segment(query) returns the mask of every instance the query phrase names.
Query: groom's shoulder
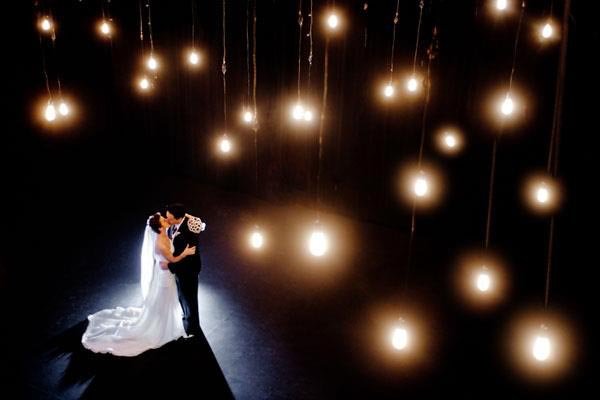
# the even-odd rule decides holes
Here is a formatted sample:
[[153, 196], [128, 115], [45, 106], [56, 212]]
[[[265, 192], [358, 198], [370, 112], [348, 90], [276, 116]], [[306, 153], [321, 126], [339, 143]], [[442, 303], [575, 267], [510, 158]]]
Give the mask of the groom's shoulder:
[[202, 222], [200, 218], [188, 214], [187, 217], [187, 226], [190, 231], [194, 233], [200, 233], [202, 229]]

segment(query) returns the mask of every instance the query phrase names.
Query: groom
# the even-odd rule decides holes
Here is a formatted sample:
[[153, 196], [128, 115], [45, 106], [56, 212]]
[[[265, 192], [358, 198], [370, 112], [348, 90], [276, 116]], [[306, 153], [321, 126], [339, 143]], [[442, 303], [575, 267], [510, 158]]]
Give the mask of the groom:
[[[197, 293], [198, 289], [198, 278], [201, 267], [201, 260], [198, 250], [194, 255], [188, 256], [176, 263], [170, 263], [168, 267], [171, 272], [175, 275], [178, 292], [178, 296], [183, 312], [183, 325], [188, 337], [201, 333], [199, 322], [198, 299]], [[168, 205], [164, 210], [163, 214], [170, 226], [167, 231], [168, 235], [172, 240], [174, 249], [173, 255], [177, 256], [182, 253], [186, 246], [198, 246], [200, 232], [204, 230], [205, 224], [198, 218], [186, 213], [185, 207], [182, 204], [177, 203]]]

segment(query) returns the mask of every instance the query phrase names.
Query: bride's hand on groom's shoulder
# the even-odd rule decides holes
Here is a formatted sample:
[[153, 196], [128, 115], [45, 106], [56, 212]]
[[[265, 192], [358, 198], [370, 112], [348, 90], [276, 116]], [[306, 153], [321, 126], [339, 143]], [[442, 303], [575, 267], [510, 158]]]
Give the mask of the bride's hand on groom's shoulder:
[[205, 230], [206, 226], [206, 222], [205, 224], [201, 219], [201, 218], [193, 216], [189, 214], [185, 214], [188, 219], [188, 227], [191, 232], [197, 234]]

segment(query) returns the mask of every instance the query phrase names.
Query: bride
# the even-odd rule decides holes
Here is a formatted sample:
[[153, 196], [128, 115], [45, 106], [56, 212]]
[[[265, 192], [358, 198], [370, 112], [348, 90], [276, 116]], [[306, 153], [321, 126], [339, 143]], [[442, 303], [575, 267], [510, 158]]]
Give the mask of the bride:
[[172, 242], [167, 235], [168, 222], [157, 212], [148, 219], [142, 248], [141, 263], [141, 281], [143, 300], [141, 307], [105, 309], [88, 316], [89, 324], [82, 338], [82, 343], [85, 348], [98, 353], [110, 353], [120, 356], [135, 356], [147, 350], [159, 347], [173, 340], [185, 335], [182, 319], [182, 311], [178, 298], [175, 277], [168, 269], [168, 264], [177, 262], [189, 255], [195, 254], [195, 247], [188, 247], [177, 257], [173, 256]]

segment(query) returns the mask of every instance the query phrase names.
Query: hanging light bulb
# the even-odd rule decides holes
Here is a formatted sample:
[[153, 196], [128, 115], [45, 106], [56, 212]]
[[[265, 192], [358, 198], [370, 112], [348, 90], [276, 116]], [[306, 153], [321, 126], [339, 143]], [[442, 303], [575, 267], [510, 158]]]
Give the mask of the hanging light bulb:
[[462, 149], [463, 145], [463, 136], [457, 129], [453, 128], [447, 128], [440, 130], [436, 137], [436, 141], [438, 149], [442, 152], [447, 154], [452, 155], [459, 153]]
[[43, 16], [39, 21], [38, 25], [41, 31], [45, 33], [48, 33], [52, 31], [54, 26], [53, 22], [50, 17], [46, 16]]
[[457, 270], [453, 275], [457, 291], [459, 296], [466, 306], [473, 310], [486, 311], [498, 305], [506, 299], [510, 285], [510, 281], [505, 263], [498, 257], [488, 251], [483, 252], [477, 251], [469, 251], [468, 253], [461, 255], [457, 264]]
[[250, 245], [253, 249], [257, 249], [257, 250], [262, 248], [264, 244], [264, 237], [260, 230], [256, 227], [255, 229], [251, 234], [249, 239]]
[[528, 177], [523, 186], [523, 197], [526, 202], [532, 211], [538, 212], [544, 214], [551, 213], [557, 210], [561, 203], [562, 195], [560, 188], [560, 183], [553, 177], [545, 172], [532, 175]]
[[449, 132], [450, 133], [446, 133], [444, 137], [444, 143], [448, 149], [454, 149], [457, 145], [457, 141], [456, 137], [453, 133]]
[[424, 175], [421, 171], [420, 176], [415, 177], [413, 184], [413, 190], [414, 194], [418, 197], [424, 197], [428, 194], [429, 190], [429, 185], [428, 181]]
[[535, 194], [537, 202], [541, 204], [543, 204], [548, 203], [548, 202], [550, 198], [550, 193], [548, 187], [542, 182], [538, 188], [536, 190], [536, 194]]
[[501, 105], [501, 113], [505, 116], [509, 116], [513, 113], [514, 109], [514, 103], [512, 99], [509, 94], [507, 94]]
[[195, 50], [190, 50], [187, 57], [188, 63], [192, 66], [198, 66], [200, 62], [200, 57], [199, 53]]
[[98, 25], [98, 29], [100, 34], [105, 37], [110, 37], [112, 33], [112, 26], [110, 22], [106, 20], [102, 19]]
[[540, 328], [540, 332], [536, 336], [533, 342], [532, 349], [531, 347], [533, 357], [539, 362], [543, 362], [547, 361], [550, 357], [552, 352], [552, 347], [550, 339], [547, 334], [547, 329], [546, 325], [542, 324]]
[[151, 86], [150, 81], [145, 75], [138, 80], [138, 85], [139, 89], [143, 91], [147, 91], [149, 90]]
[[550, 356], [551, 352], [551, 343], [549, 338], [544, 336], [537, 336], [534, 341], [532, 349], [532, 353], [535, 359], [542, 362], [547, 361]]
[[313, 113], [312, 111], [307, 109], [307, 110], [304, 111], [303, 118], [305, 122], [311, 122], [313, 119]]
[[476, 287], [478, 291], [483, 292], [488, 292], [490, 289], [492, 280], [486, 266], [484, 264], [481, 271], [477, 274], [476, 283]]
[[49, 102], [46, 107], [44, 113], [44, 118], [49, 122], [53, 122], [56, 118], [57, 117], [56, 110], [52, 102]]
[[508, 7], [508, 1], [506, 0], [496, 0], [495, 3], [496, 9], [500, 11], [505, 11]]
[[327, 251], [329, 246], [328, 238], [326, 234], [317, 226], [313, 231], [310, 236], [308, 245], [309, 247], [309, 251], [312, 255], [316, 257], [320, 257], [324, 255]]
[[304, 106], [300, 103], [296, 103], [292, 108], [292, 110], [291, 114], [293, 119], [296, 120], [301, 120], [303, 119], [305, 114], [305, 110]]
[[539, 25], [538, 30], [538, 36], [541, 42], [549, 41], [553, 40], [557, 38], [558, 34], [555, 23], [552, 18], [548, 18], [544, 23]]
[[60, 115], [65, 116], [69, 115], [70, 109], [67, 103], [63, 100], [62, 100], [59, 105], [59, 108], [58, 108]]
[[444, 188], [442, 176], [436, 166], [426, 161], [423, 161], [416, 164], [408, 163], [403, 166], [399, 169], [399, 187], [401, 196], [407, 205], [418, 207], [420, 210], [431, 209], [438, 205], [443, 198]]
[[156, 71], [158, 68], [158, 62], [156, 58], [152, 55], [150, 55], [146, 62], [146, 64], [147, 68], [153, 71]]
[[399, 323], [393, 330], [391, 340], [392, 345], [395, 350], [401, 351], [407, 348], [409, 341], [409, 334], [404, 322], [401, 318]]
[[553, 33], [553, 29], [549, 22], [547, 23], [543, 26], [542, 31], [542, 37], [546, 39], [550, 38], [551, 37]]
[[388, 83], [384, 88], [383, 93], [386, 98], [390, 98], [394, 96], [395, 91], [394, 88], [391, 83]]
[[340, 21], [339, 16], [335, 13], [333, 12], [329, 14], [327, 18], [327, 23], [328, 27], [332, 30], [336, 30], [339, 26]]
[[253, 122], [255, 118], [254, 119], [254, 114], [250, 111], [249, 110], [245, 110], [242, 114], [242, 119], [244, 123], [249, 124]]
[[406, 83], [406, 87], [409, 92], [414, 93], [418, 90], [419, 84], [418, 86], [418, 82], [415, 76], [410, 76], [412, 77], [409, 77]]
[[558, 378], [570, 369], [576, 368], [578, 364], [577, 359], [581, 356], [580, 351], [585, 349], [578, 337], [579, 336], [569, 317], [545, 309], [541, 310], [536, 307], [528, 310], [523, 310], [519, 312], [510, 324], [510, 329], [506, 338], [506, 345], [511, 353], [515, 366], [519, 368], [522, 374], [536, 381], [542, 380], [546, 381]]
[[219, 148], [220, 152], [224, 154], [228, 154], [231, 152], [232, 148], [232, 144], [230, 140], [231, 139], [228, 139], [226, 135], [223, 135], [219, 142]]

